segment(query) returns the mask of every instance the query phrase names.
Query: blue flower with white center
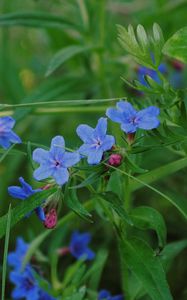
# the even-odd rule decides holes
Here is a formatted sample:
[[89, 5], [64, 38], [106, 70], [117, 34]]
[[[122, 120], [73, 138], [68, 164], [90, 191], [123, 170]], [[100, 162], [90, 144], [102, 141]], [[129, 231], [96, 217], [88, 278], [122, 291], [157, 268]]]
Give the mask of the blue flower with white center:
[[27, 266], [23, 272], [14, 271], [10, 272], [10, 280], [15, 286], [15, 287], [12, 293], [12, 299], [21, 299], [23, 298], [27, 300], [33, 300], [33, 299], [37, 300], [41, 299], [39, 297], [39, 293], [40, 289], [34, 277], [32, 268], [29, 266]]
[[80, 161], [80, 156], [78, 152], [66, 152], [65, 149], [65, 145], [64, 138], [61, 136], [57, 136], [52, 139], [51, 146], [49, 151], [39, 148], [35, 149], [33, 153], [33, 159], [36, 163], [40, 164], [40, 167], [35, 170], [34, 173], [34, 178], [39, 181], [51, 177], [55, 180], [57, 184], [61, 186], [67, 182], [69, 178], [69, 175], [68, 168], [71, 167], [76, 164]]
[[111, 296], [111, 293], [106, 290], [102, 290], [99, 292], [98, 299], [99, 300], [124, 300], [124, 299], [123, 295], [121, 295]]
[[[161, 83], [161, 81], [159, 77], [157, 72], [155, 70], [147, 68], [148, 67], [140, 66], [138, 69], [137, 73], [139, 82], [143, 85], [145, 86], [149, 86], [145, 78], [146, 74], [147, 75], [153, 79], [153, 80], [159, 84]], [[165, 64], [163, 63], [159, 65], [158, 69], [162, 74], [166, 73], [167, 69]]]
[[[21, 176], [19, 179], [21, 186], [22, 187], [16, 186], [12, 186], [8, 187], [8, 191], [11, 196], [18, 199], [25, 200], [32, 195], [43, 190], [39, 189], [33, 190], [33, 189]], [[43, 208], [40, 206], [36, 208], [35, 211], [40, 220], [43, 222], [45, 221], [45, 214]]]
[[128, 134], [129, 133], [135, 133], [138, 128], [148, 130], [150, 130], [158, 127], [160, 123], [159, 119], [156, 117], [158, 116], [160, 112], [159, 108], [152, 106], [146, 108], [139, 111], [136, 111], [130, 103], [122, 100], [117, 103], [117, 108], [111, 108], [107, 109], [106, 115], [113, 121], [121, 124], [121, 129]]
[[113, 136], [109, 135], [106, 134], [107, 130], [107, 119], [105, 118], [100, 118], [95, 129], [87, 125], [79, 125], [76, 131], [78, 135], [82, 140], [84, 143], [79, 149], [80, 154], [87, 157], [88, 164], [94, 165], [95, 164], [99, 164], [102, 159], [104, 151], [110, 150], [115, 143], [115, 139]]
[[18, 135], [15, 134], [12, 130], [15, 124], [15, 120], [11, 117], [7, 116], [3, 117], [0, 117], [0, 146], [1, 146], [6, 149], [10, 147], [11, 143], [15, 144], [17, 143], [21, 143], [21, 140]]
[[14, 267], [15, 270], [20, 270], [21, 268], [21, 264], [28, 249], [29, 245], [20, 237], [18, 237], [16, 243], [16, 250], [14, 252], [10, 252], [8, 255], [8, 265], [12, 267]]
[[91, 235], [88, 233], [84, 233], [74, 232], [72, 235], [69, 248], [70, 253], [77, 259], [81, 259], [84, 258], [88, 260], [90, 260], [94, 259], [95, 255], [95, 254], [88, 246], [91, 240]]

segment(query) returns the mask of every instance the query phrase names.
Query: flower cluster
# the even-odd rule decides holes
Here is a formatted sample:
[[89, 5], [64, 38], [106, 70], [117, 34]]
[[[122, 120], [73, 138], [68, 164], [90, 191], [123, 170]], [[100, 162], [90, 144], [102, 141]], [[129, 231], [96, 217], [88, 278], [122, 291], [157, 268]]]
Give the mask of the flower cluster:
[[16, 249], [15, 251], [8, 254], [8, 262], [9, 266], [13, 268], [13, 269], [10, 273], [9, 277], [11, 282], [15, 285], [15, 287], [12, 293], [12, 299], [41, 300], [55, 300], [55, 298], [51, 295], [42, 289], [39, 285], [35, 275], [36, 273], [32, 266], [29, 264], [27, 264], [23, 271], [22, 268], [22, 263], [29, 246], [22, 238], [17, 238]]

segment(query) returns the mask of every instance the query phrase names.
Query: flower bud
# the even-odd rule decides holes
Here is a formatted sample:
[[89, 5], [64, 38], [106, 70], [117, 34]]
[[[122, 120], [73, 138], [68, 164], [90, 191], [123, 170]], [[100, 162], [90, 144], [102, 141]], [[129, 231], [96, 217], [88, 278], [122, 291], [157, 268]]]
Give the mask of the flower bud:
[[134, 132], [132, 133], [128, 133], [127, 136], [127, 140], [129, 144], [129, 145], [133, 144], [133, 143], [135, 139], [135, 134], [137, 133]]
[[184, 64], [181, 62], [177, 60], [173, 60], [172, 63], [173, 68], [178, 71], [182, 71], [184, 68]]
[[123, 158], [121, 154], [111, 154], [108, 161], [108, 164], [112, 166], [117, 167], [121, 165], [122, 161]]
[[43, 221], [44, 226], [48, 229], [52, 229], [56, 226], [57, 222], [57, 212], [55, 208], [52, 208], [51, 210], [47, 212], [45, 216], [46, 216], [46, 218], [44, 222]]

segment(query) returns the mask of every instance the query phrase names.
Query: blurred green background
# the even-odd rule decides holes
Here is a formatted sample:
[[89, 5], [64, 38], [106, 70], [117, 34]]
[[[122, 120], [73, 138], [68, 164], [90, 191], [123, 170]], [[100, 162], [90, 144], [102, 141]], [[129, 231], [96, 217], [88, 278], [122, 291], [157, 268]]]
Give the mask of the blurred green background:
[[[0, 8], [0, 102], [12, 104], [42, 101], [48, 101], [76, 99], [96, 99], [125, 97], [128, 93], [128, 89], [119, 77], [123, 76], [128, 79], [136, 78], [136, 65], [120, 46], [117, 40], [117, 34], [116, 23], [126, 26], [130, 23], [134, 26], [140, 23], [149, 31], [152, 27], [153, 23], [157, 22], [163, 30], [165, 40], [176, 31], [187, 24], [187, 1], [177, 0], [138, 0], [134, 1], [86, 0], [68, 0], [1, 0]], [[68, 147], [77, 147], [81, 144], [75, 133], [76, 126], [81, 123], [87, 123], [94, 125], [99, 117], [105, 113], [105, 105], [101, 104], [99, 109], [90, 111], [75, 107], [65, 113], [62, 108], [51, 108], [46, 104], [46, 108], [39, 108], [35, 111], [29, 110], [15, 110], [14, 116], [18, 121], [16, 131], [22, 136], [23, 140], [44, 144], [48, 146], [52, 137], [61, 133], [65, 138]], [[95, 216], [95, 225], [91, 227], [78, 219], [73, 224], [69, 224], [70, 233], [75, 227], [83, 230], [89, 226], [94, 236], [94, 244], [95, 250], [104, 245], [110, 248], [110, 257], [104, 273], [102, 286], [112, 287], [113, 293], [120, 290], [120, 279], [117, 248], [112, 232], [112, 228], [106, 223]], [[170, 204], [146, 189], [141, 189], [134, 197], [134, 205], [147, 204], [158, 209], [165, 218], [168, 230], [168, 242], [186, 238], [187, 232], [186, 224], [183, 218]], [[0, 167], [0, 215], [4, 214], [7, 210], [10, 198], [7, 193], [7, 186], [18, 183], [18, 177], [22, 176], [33, 184], [32, 170], [26, 158], [19, 156], [8, 156]], [[178, 257], [173, 264], [168, 276], [174, 299], [187, 300], [187, 289], [186, 285], [187, 271], [187, 252], [183, 251]], [[90, 48], [72, 57], [61, 65], [55, 72], [48, 76], [45, 75], [50, 62], [55, 53], [63, 48], [77, 45]], [[20, 222], [11, 232], [11, 243], [10, 247], [14, 247], [16, 235], [22, 235], [29, 240], [43, 230], [43, 226], [36, 222], [34, 215], [31, 219]], [[187, 187], [186, 182], [187, 172], [184, 170], [156, 184], [166, 190], [172, 188], [178, 193], [187, 194]], [[156, 151], [150, 153], [143, 158], [143, 167], [150, 169], [173, 160], [177, 157], [170, 152]], [[1, 18], [5, 14], [18, 14], [18, 22], [7, 27]], [[28, 14], [26, 20], [22, 17], [23, 12]], [[38, 17], [32, 22], [33, 15]], [[0, 249], [2, 258], [2, 243]], [[86, 199], [84, 192], [81, 196]], [[53, 234], [58, 237], [59, 232]], [[46, 252], [51, 250], [44, 248]], [[16, 204], [16, 200], [11, 201]]]

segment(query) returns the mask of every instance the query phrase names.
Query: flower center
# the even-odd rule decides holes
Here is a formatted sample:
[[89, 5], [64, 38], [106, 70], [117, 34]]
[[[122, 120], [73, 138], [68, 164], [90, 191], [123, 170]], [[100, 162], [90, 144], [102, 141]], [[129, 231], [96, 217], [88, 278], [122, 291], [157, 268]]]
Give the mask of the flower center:
[[60, 165], [60, 162], [59, 161], [55, 161], [55, 165], [56, 167]]
[[131, 123], [134, 125], [138, 124], [137, 123], [137, 119], [135, 115], [134, 118], [133, 116], [130, 120], [130, 124]]

